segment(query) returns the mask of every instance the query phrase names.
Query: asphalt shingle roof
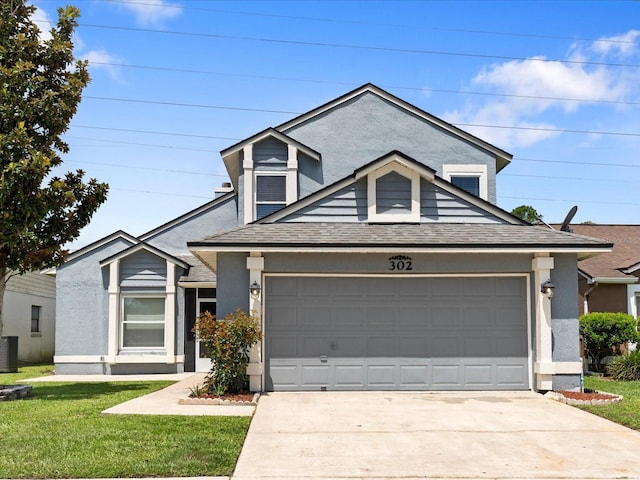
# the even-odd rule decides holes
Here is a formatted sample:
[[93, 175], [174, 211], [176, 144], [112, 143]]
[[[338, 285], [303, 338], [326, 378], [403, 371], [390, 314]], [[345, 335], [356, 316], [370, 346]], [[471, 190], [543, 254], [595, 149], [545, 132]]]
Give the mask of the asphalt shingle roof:
[[640, 264], [640, 225], [615, 225], [593, 224], [576, 224], [570, 226], [574, 233], [600, 239], [614, 244], [612, 252], [580, 261], [579, 268], [591, 277], [624, 278], [632, 278], [633, 275], [625, 274], [620, 270]]
[[360, 247], [481, 248], [501, 247], [512, 248], [540, 247], [567, 249], [571, 248], [605, 250], [611, 246], [610, 242], [554, 230], [545, 227], [504, 224], [441, 224], [437, 223], [403, 224], [333, 223], [273, 223], [271, 224], [252, 224], [210, 236], [198, 241], [189, 242], [190, 247], [218, 246], [255, 247]]
[[180, 281], [183, 282], [216, 282], [216, 275], [205, 265], [193, 255], [186, 255], [178, 257], [189, 264], [190, 268], [188, 274], [181, 276]]

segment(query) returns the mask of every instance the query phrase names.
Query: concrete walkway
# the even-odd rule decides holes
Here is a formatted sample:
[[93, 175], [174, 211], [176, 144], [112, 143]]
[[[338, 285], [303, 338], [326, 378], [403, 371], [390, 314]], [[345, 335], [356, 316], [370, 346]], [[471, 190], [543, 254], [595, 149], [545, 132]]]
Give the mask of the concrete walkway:
[[53, 382], [88, 382], [151, 381], [174, 380], [178, 382], [158, 391], [128, 401], [110, 408], [102, 412], [106, 414], [141, 414], [164, 415], [211, 416], [252, 416], [255, 410], [255, 406], [233, 405], [180, 405], [179, 400], [188, 398], [191, 387], [202, 383], [206, 374], [202, 373], [184, 373], [182, 374], [131, 375], [55, 375], [24, 380], [20, 383]]
[[458, 393], [344, 392], [319, 392], [315, 393], [271, 393], [262, 395], [233, 476], [233, 480], [299, 479], [312, 480], [341, 479], [502, 479], [640, 479], [640, 433], [531, 392], [462, 392]]

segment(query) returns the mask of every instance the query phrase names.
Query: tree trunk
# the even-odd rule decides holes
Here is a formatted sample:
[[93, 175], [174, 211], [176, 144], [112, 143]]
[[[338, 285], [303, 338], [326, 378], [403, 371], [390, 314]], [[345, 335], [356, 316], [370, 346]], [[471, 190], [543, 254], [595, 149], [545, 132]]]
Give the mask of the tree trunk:
[[9, 279], [8, 272], [6, 266], [0, 266], [0, 337], [3, 333], [3, 313], [2, 315], [3, 308], [4, 296], [6, 288], [7, 283]]

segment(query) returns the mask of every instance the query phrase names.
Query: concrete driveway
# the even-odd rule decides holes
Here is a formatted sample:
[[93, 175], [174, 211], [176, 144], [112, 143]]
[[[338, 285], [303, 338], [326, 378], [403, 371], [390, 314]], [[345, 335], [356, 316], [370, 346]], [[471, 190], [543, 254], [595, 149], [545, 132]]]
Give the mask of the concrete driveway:
[[640, 478], [640, 433], [628, 429], [531, 392], [433, 393], [361, 392], [320, 392], [316, 393], [271, 393], [262, 396], [233, 476], [234, 480], [265, 479], [341, 479], [346, 478], [459, 479], [595, 479]]

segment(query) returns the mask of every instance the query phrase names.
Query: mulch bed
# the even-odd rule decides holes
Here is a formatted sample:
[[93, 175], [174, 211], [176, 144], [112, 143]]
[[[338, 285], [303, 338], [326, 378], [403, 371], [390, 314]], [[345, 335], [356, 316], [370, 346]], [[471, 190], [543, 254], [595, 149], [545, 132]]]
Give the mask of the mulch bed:
[[223, 395], [209, 394], [202, 394], [197, 397], [190, 395], [190, 398], [210, 399], [225, 400], [236, 402], [249, 402], [253, 401], [254, 395], [253, 393], [238, 393], [236, 394], [227, 394]]

